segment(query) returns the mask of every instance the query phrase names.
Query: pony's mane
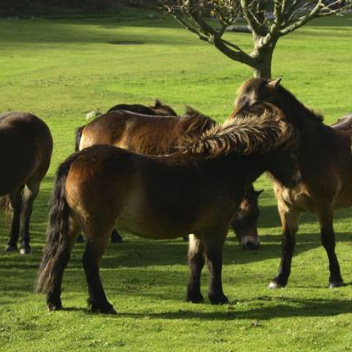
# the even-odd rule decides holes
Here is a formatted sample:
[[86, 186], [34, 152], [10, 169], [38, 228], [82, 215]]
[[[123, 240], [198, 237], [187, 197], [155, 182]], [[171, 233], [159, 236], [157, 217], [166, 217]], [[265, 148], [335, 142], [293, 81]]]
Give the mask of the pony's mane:
[[[307, 117], [311, 119], [322, 123], [324, 118], [321, 114], [306, 106], [299, 100], [295, 96], [295, 95], [285, 88], [281, 84], [276, 88], [277, 92], [275, 93], [282, 97], [286, 100], [286, 103], [293, 102], [299, 110], [301, 114], [303, 114]], [[263, 87], [268, 85], [271, 81], [267, 79], [261, 78], [253, 78], [246, 81], [238, 88], [237, 93], [237, 97], [249, 95], [254, 91], [260, 92]], [[234, 117], [231, 114], [229, 118]]]
[[318, 112], [313, 109], [306, 106], [298, 99], [297, 99], [295, 95], [288, 90], [282, 86], [280, 85], [278, 88], [278, 93], [284, 95], [286, 99], [288, 99], [294, 101], [302, 112], [305, 112], [307, 117], [317, 121], [321, 123], [323, 123], [324, 118], [322, 114]]
[[186, 105], [186, 113], [179, 118], [179, 123], [182, 124], [188, 125], [188, 126], [184, 134], [188, 136], [198, 135], [198, 136], [208, 130], [216, 126], [216, 122], [209, 117], [190, 107]]
[[252, 107], [250, 112], [248, 112], [244, 115], [238, 116], [235, 119], [226, 121], [223, 125], [215, 125], [200, 136], [192, 138], [184, 138], [180, 148], [181, 152], [202, 155], [208, 158], [213, 158], [230, 153], [234, 153], [241, 155], [261, 154], [277, 148], [285, 143], [289, 146], [288, 140], [296, 141], [296, 133], [293, 127], [284, 120], [282, 111], [273, 105], [266, 103], [261, 103]]

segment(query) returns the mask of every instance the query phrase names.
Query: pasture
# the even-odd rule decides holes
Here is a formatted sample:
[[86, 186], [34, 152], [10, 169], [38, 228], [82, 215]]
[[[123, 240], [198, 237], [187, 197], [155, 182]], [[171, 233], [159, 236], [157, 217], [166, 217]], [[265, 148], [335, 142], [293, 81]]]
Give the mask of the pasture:
[[[352, 260], [351, 209], [336, 212], [337, 252], [346, 286], [333, 290], [328, 289], [328, 263], [325, 252], [320, 245], [317, 222], [314, 217], [305, 215], [301, 222], [289, 285], [281, 290], [268, 290], [267, 285], [277, 272], [280, 255], [280, 226], [270, 180], [264, 176], [257, 181], [256, 189], [266, 188], [260, 199], [261, 216], [259, 221], [261, 244], [260, 250], [244, 251], [240, 249], [231, 231], [225, 244], [223, 278], [224, 291], [231, 301], [229, 305], [211, 306], [206, 298], [205, 304], [196, 305], [184, 302], [188, 272], [186, 261], [187, 244], [181, 240], [163, 241], [145, 240], [123, 232], [125, 242], [120, 245], [111, 245], [103, 259], [102, 278], [107, 295], [118, 312], [116, 316], [94, 315], [86, 309], [87, 290], [81, 262], [84, 244], [76, 244], [64, 278], [62, 299], [65, 311], [47, 313], [44, 297], [34, 293], [33, 286], [42, 251], [47, 220], [47, 205], [56, 169], [59, 163], [74, 150], [74, 133], [76, 128], [86, 123], [85, 114], [92, 110], [104, 111], [118, 103], [140, 103], [150, 105], [157, 97], [182, 114], [185, 105], [190, 105], [220, 122], [231, 112], [236, 91], [240, 83], [252, 75], [251, 69], [231, 61], [169, 19], [150, 16], [150, 11], [125, 10], [117, 17], [26, 19], [0, 19], [0, 110], [30, 111], [43, 119], [50, 127], [54, 140], [53, 160], [34, 208], [31, 229], [33, 254], [26, 256], [0, 251], [0, 351], [120, 351], [223, 351], [347, 351], [352, 350]], [[326, 18], [317, 21], [280, 40], [274, 58], [273, 77], [283, 77], [282, 83], [307, 105], [321, 111], [327, 124], [351, 111], [352, 18]], [[5, 247], [7, 236], [4, 215], [0, 216], [0, 246]], [[252, 40], [245, 34], [237, 34], [239, 43], [248, 49]], [[202, 290], [206, 292], [207, 274], [204, 269]]]

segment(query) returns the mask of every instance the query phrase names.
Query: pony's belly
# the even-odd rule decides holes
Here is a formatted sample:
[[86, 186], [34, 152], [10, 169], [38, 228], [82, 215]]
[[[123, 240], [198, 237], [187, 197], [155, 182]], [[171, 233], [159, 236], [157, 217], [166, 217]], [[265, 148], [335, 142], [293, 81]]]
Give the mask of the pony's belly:
[[193, 227], [191, 223], [185, 223], [172, 216], [172, 214], [166, 217], [160, 214], [154, 214], [148, 211], [147, 207], [138, 208], [136, 207], [126, 207], [117, 220], [117, 227], [125, 229], [139, 236], [147, 238], [158, 239], [170, 239], [185, 236], [192, 232]]
[[123, 214], [118, 220], [117, 227], [127, 230], [132, 233], [139, 236], [147, 238], [156, 239], [171, 239], [188, 235], [192, 230], [187, 231], [185, 228], [181, 228], [173, 226], [166, 222], [161, 219], [154, 221], [150, 219], [146, 219], [142, 217], [139, 217], [134, 214], [127, 215]]

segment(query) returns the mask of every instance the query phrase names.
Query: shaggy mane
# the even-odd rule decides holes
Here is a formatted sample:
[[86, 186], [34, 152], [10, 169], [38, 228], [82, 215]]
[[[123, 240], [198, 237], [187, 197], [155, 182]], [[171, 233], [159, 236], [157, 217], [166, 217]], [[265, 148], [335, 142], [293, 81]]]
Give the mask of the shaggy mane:
[[212, 128], [216, 126], [216, 122], [209, 117], [204, 115], [198, 111], [188, 106], [187, 105], [185, 114], [181, 116], [179, 120], [179, 124], [184, 124], [189, 126], [187, 128], [184, 135], [188, 136], [199, 135]]
[[293, 127], [285, 122], [282, 111], [273, 105], [266, 103], [264, 104], [258, 104], [250, 110], [253, 110], [245, 115], [237, 116], [235, 119], [227, 121], [222, 125], [216, 125], [203, 133], [200, 137], [190, 138], [184, 138], [183, 142], [180, 148], [185, 153], [199, 154], [204, 155], [209, 158], [213, 158], [230, 153], [235, 153], [239, 155], [249, 155], [257, 153], [264, 153], [280, 146], [290, 140], [295, 140], [295, 131]]

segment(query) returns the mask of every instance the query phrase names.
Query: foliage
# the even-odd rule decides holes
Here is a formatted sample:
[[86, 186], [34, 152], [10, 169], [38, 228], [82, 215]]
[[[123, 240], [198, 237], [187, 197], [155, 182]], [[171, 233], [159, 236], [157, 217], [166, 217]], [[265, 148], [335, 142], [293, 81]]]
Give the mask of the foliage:
[[[44, 119], [52, 130], [55, 146], [52, 164], [35, 205], [32, 227], [33, 254], [29, 256], [0, 252], [0, 348], [2, 352], [12, 351], [165, 351], [166, 341], [168, 351], [210, 351], [214, 352], [247, 351], [347, 351], [351, 349], [352, 339], [350, 324], [352, 317], [351, 294], [351, 236], [350, 209], [338, 212], [336, 217], [337, 251], [347, 286], [336, 290], [327, 290], [328, 272], [326, 255], [319, 242], [317, 221], [314, 217], [304, 216], [299, 234], [289, 287], [271, 292], [266, 286], [277, 271], [280, 253], [280, 228], [270, 180], [263, 176], [255, 186], [266, 190], [260, 198], [261, 213], [260, 222], [261, 247], [257, 252], [241, 251], [231, 232], [226, 242], [224, 257], [224, 289], [232, 303], [226, 306], [194, 305], [183, 302], [188, 272], [186, 261], [187, 245], [182, 240], [164, 241], [143, 240], [124, 232], [125, 244], [110, 247], [102, 261], [102, 278], [109, 298], [120, 313], [115, 317], [107, 317], [88, 313], [85, 303], [87, 292], [81, 261], [84, 245], [76, 244], [70, 264], [64, 278], [63, 303], [67, 310], [50, 314], [45, 308], [45, 298], [33, 293], [33, 285], [42, 250], [47, 219], [47, 204], [57, 165], [74, 150], [74, 130], [86, 122], [85, 113], [94, 110], [104, 111], [120, 102], [151, 104], [154, 98], [160, 98], [182, 114], [185, 105], [190, 105], [221, 122], [231, 113], [236, 88], [252, 74], [247, 66], [229, 65], [228, 60], [210, 47], [188, 35], [173, 22], [150, 11], [127, 10], [115, 18], [100, 18], [45, 20], [0, 20], [1, 39], [0, 44], [0, 111], [13, 110], [31, 111]], [[352, 109], [350, 96], [352, 47], [352, 18], [331, 17], [318, 19], [282, 40], [275, 58], [275, 76], [282, 76], [284, 84], [308, 106], [322, 110], [328, 124]], [[249, 48], [252, 40], [245, 34], [226, 33], [227, 38], [238, 37], [240, 46]], [[4, 247], [6, 240], [5, 218], [0, 216], [0, 245]], [[207, 275], [205, 270], [202, 280], [202, 290], [206, 292]]]

